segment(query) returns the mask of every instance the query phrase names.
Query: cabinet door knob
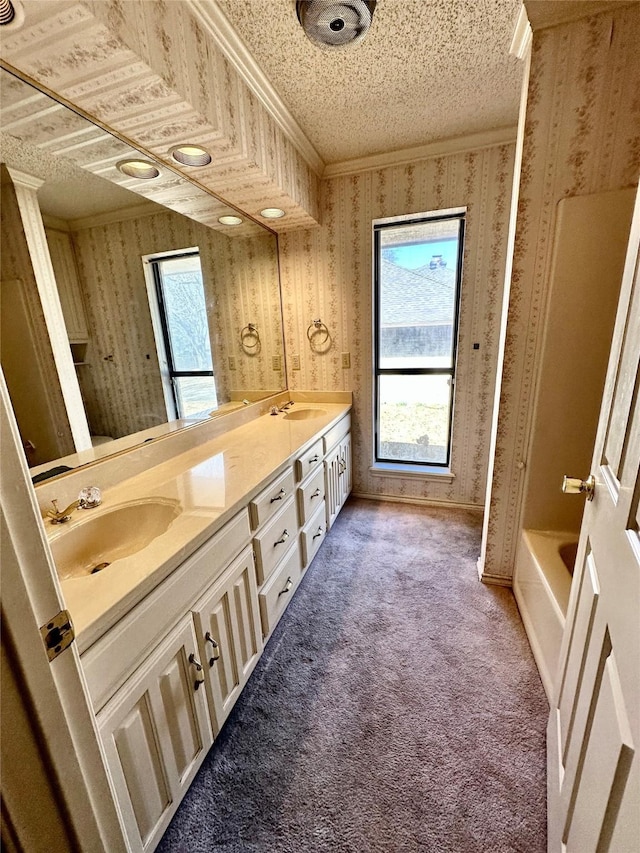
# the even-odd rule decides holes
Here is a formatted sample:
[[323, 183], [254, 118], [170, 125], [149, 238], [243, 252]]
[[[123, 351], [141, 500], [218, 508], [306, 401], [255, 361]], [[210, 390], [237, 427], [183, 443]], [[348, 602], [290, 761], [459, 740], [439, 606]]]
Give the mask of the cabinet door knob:
[[282, 534], [281, 538], [274, 543], [274, 547], [277, 545], [282, 544], [289, 538], [289, 534], [287, 529], [285, 529]]
[[196, 679], [194, 683], [194, 690], [198, 691], [200, 684], [204, 683], [204, 674], [202, 666], [193, 653], [189, 654], [189, 663], [195, 667], [196, 673]]
[[285, 495], [286, 495], [286, 492], [282, 487], [280, 491], [275, 497], [271, 498], [270, 503], [271, 503], [282, 500]]
[[292, 577], [288, 576], [287, 580], [283, 589], [279, 592], [278, 597], [278, 598], [282, 595], [288, 593], [291, 589], [293, 585]]
[[219, 644], [215, 641], [208, 630], [205, 635], [205, 642], [210, 643], [213, 651], [212, 655], [209, 659], [209, 666], [212, 667], [216, 661], [220, 658], [220, 653]]

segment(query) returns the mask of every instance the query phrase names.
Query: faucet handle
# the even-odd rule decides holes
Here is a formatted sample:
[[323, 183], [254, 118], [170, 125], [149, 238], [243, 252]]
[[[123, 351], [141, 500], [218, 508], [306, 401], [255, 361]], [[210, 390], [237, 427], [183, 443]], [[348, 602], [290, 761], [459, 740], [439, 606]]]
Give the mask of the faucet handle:
[[79, 507], [84, 509], [93, 508], [99, 506], [102, 500], [101, 491], [97, 486], [82, 488], [78, 496], [78, 503]]

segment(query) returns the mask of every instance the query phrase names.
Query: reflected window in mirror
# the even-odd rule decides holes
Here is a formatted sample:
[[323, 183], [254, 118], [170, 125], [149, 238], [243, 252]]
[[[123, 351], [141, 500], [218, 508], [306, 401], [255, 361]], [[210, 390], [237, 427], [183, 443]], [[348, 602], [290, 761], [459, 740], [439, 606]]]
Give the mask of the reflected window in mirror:
[[154, 287], [150, 290], [151, 309], [157, 320], [154, 326], [158, 358], [161, 365], [168, 419], [189, 417], [218, 407], [206, 300], [199, 251], [195, 249], [148, 259]]

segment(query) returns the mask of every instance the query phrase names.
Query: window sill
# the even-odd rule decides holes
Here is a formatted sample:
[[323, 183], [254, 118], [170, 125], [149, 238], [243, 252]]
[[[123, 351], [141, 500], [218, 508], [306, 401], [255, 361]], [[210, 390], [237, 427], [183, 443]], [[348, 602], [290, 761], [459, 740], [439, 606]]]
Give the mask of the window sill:
[[402, 463], [376, 462], [369, 469], [370, 473], [375, 476], [388, 477], [405, 477], [451, 483], [455, 479], [455, 475], [448, 469], [435, 466]]

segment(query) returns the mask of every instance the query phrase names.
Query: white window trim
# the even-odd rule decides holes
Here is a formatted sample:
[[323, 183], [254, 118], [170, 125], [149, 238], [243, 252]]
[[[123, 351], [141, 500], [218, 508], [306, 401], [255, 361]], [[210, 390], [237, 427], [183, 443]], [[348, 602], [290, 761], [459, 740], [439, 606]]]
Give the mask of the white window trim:
[[375, 462], [369, 467], [369, 472], [374, 476], [389, 478], [399, 477], [417, 479], [425, 481], [435, 481], [447, 483], [451, 483], [455, 478], [455, 474], [449, 469], [433, 466], [408, 463], [395, 462]]

